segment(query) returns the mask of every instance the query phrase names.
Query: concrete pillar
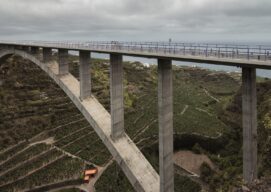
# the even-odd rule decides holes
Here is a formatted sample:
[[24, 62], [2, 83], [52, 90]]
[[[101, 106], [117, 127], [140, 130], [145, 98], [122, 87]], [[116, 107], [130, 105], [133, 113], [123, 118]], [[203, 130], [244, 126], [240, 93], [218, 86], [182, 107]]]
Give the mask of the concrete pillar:
[[23, 51], [29, 52], [29, 47], [27, 46], [22, 46]]
[[39, 51], [39, 47], [31, 47], [31, 54], [36, 55], [37, 55]]
[[243, 128], [243, 177], [246, 182], [250, 183], [257, 178], [257, 109], [256, 86], [256, 68], [249, 68], [243, 67], [242, 70], [242, 106]]
[[68, 50], [64, 49], [58, 49], [58, 54], [59, 70], [59, 75], [64, 75], [69, 73], [68, 55]]
[[43, 62], [46, 62], [44, 63], [51, 61], [52, 59], [52, 49], [50, 48], [43, 48], [42, 52], [43, 50]]
[[20, 50], [22, 50], [22, 46], [18, 45], [15, 45], [15, 49]]
[[158, 105], [159, 139], [159, 164], [160, 186], [160, 192], [174, 192], [174, 178], [173, 155], [173, 105], [172, 82], [172, 64], [171, 60], [158, 59]]
[[115, 140], [121, 137], [124, 133], [124, 112], [123, 81], [123, 72], [122, 59], [122, 55], [116, 54], [110, 54], [110, 92], [111, 112], [111, 136], [113, 140]]
[[1, 44], [1, 49], [7, 49], [7, 45], [3, 44]]
[[15, 49], [16, 46], [14, 45], [7, 45], [7, 48], [10, 49]]
[[88, 51], [79, 51], [80, 65], [79, 71], [80, 73], [80, 98], [81, 100], [85, 99], [91, 95], [91, 77], [90, 68], [91, 70], [90, 61], [90, 52]]

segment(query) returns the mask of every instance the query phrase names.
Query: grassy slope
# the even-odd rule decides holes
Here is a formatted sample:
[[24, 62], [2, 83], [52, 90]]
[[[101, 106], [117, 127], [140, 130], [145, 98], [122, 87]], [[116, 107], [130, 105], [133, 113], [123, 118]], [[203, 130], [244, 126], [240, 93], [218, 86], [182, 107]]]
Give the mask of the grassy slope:
[[[110, 159], [110, 155], [92, 129], [65, 95], [46, 75], [33, 65], [19, 59], [14, 61], [10, 61], [1, 66], [0, 80], [4, 80], [0, 90], [0, 117], [2, 122], [0, 126], [1, 146], [4, 149], [21, 141], [24, 143], [0, 155], [0, 161], [6, 159], [26, 146], [31, 142], [54, 136], [56, 141], [53, 145], [61, 148], [86, 160], [102, 165]], [[174, 68], [174, 130], [177, 135], [185, 133], [196, 133], [207, 136], [216, 136], [221, 132], [232, 140], [226, 147], [230, 152], [224, 151], [223, 159], [216, 159], [216, 155], [209, 154], [220, 166], [222, 173], [225, 168], [225, 164], [229, 163], [231, 157], [235, 161], [236, 154], [240, 148], [233, 148], [239, 143], [235, 141], [240, 137], [233, 137], [238, 131], [232, 133], [232, 128], [238, 127], [239, 116], [234, 115], [236, 111], [231, 112], [231, 107], [227, 107], [232, 101], [232, 97], [239, 88], [239, 77], [234, 74], [230, 76], [223, 73], [214, 73], [210, 71], [190, 68]], [[126, 131], [142, 150], [154, 167], [158, 170], [157, 145], [158, 130], [157, 119], [157, 73], [155, 67], [147, 68], [138, 63], [131, 64], [127, 63], [123, 66], [125, 70], [125, 125]], [[109, 110], [109, 69], [108, 62], [103, 60], [94, 60], [92, 67], [92, 89], [95, 95], [104, 106]], [[96, 184], [97, 191], [128, 191], [133, 189], [116, 164], [112, 164]], [[73, 164], [77, 171], [70, 175], [64, 171], [57, 172], [47, 183], [60, 181], [64, 174], [67, 178], [78, 178], [85, 165], [81, 160], [76, 160]], [[71, 72], [78, 78], [78, 59], [71, 56]], [[176, 191], [180, 190], [179, 186], [192, 182], [176, 175], [175, 187]], [[41, 185], [33, 177], [29, 176], [24, 179], [26, 187]], [[265, 126], [270, 125], [270, 115], [267, 108], [262, 113]], [[12, 185], [6, 187], [9, 191], [14, 186], [22, 187], [22, 182], [16, 180], [20, 176], [16, 176]], [[44, 169], [34, 174], [47, 176]], [[59, 167], [56, 161], [48, 165], [52, 167]], [[112, 190], [108, 190], [104, 187], [112, 186]], [[29, 152], [25, 152], [19, 155], [26, 156]], [[22, 170], [27, 166], [23, 163]], [[214, 181], [214, 185], [220, 184]], [[267, 97], [262, 100], [268, 101]], [[240, 168], [240, 164], [235, 166]], [[264, 155], [263, 159], [268, 157]], [[77, 140], [74, 138], [82, 138]]]

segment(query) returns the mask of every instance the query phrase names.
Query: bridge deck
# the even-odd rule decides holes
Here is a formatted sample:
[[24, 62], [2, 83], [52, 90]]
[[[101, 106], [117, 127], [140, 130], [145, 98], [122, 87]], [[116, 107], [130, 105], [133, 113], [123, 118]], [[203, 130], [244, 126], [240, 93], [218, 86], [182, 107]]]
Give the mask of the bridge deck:
[[[215, 48], [211, 49], [207, 47], [206, 50], [193, 48], [188, 49], [184, 47], [180, 47], [170, 46], [166, 47], [158, 46], [153, 46], [147, 45], [150, 47], [143, 46], [142, 48], [142, 44], [118, 44], [110, 43], [112, 44], [98, 43], [94, 44], [88, 43], [74, 43], [52, 42], [17, 42], [6, 42], [0, 41], [0, 44], [5, 45], [27, 46], [36, 47], [41, 47], [56, 49], [65, 49], [77, 51], [82, 50], [87, 50], [91, 52], [110, 54], [111, 53], [116, 53], [128, 56], [151, 58], [161, 58], [179, 61], [193, 62], [198, 63], [205, 63], [218, 65], [222, 65], [242, 67], [252, 67], [266, 69], [271, 69], [271, 50], [270, 48], [264, 50], [260, 47], [256, 49], [257, 48], [250, 48], [248, 47], [246, 51], [241, 51], [245, 48], [236, 47], [238, 48], [224, 48], [227, 49], [233, 49], [230, 51], [221, 51], [222, 48]], [[249, 50], [255, 50], [250, 52]]]

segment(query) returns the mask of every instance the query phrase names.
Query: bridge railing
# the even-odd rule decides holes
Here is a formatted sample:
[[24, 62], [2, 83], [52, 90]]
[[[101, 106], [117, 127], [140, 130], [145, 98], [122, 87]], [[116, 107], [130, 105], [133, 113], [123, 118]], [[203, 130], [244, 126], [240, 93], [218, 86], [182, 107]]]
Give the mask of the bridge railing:
[[221, 58], [236, 59], [259, 60], [264, 61], [271, 60], [271, 46], [261, 45], [250, 46], [246, 45], [222, 44], [202, 44], [192, 43], [170, 42], [134, 42], [112, 41], [89, 41], [85, 42], [65, 41], [0, 41], [0, 43], [21, 45], [46, 47], [46, 46], [58, 48], [77, 49], [85, 49], [105, 51], [116, 51], [157, 54], [170, 55], [196, 56], [201, 57], [212, 57]]

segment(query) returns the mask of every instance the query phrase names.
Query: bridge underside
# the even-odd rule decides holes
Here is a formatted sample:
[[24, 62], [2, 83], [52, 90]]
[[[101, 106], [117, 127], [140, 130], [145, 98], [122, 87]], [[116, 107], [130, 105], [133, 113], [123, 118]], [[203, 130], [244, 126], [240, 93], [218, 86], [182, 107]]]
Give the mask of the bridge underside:
[[42, 62], [34, 56], [27, 52], [21, 50], [8, 49], [0, 51], [0, 59], [5, 59], [9, 56], [14, 55], [18, 55], [33, 62], [37, 65], [51, 77], [69, 97], [91, 125], [102, 140], [126, 175], [136, 191], [142, 191], [159, 192], [159, 176], [130, 138], [125, 133], [119, 138], [113, 141], [111, 135], [111, 116], [93, 95], [83, 100], [80, 97], [80, 83], [74, 76], [69, 73], [63, 75], [59, 75], [58, 63], [55, 61], [50, 61], [46, 63]]

